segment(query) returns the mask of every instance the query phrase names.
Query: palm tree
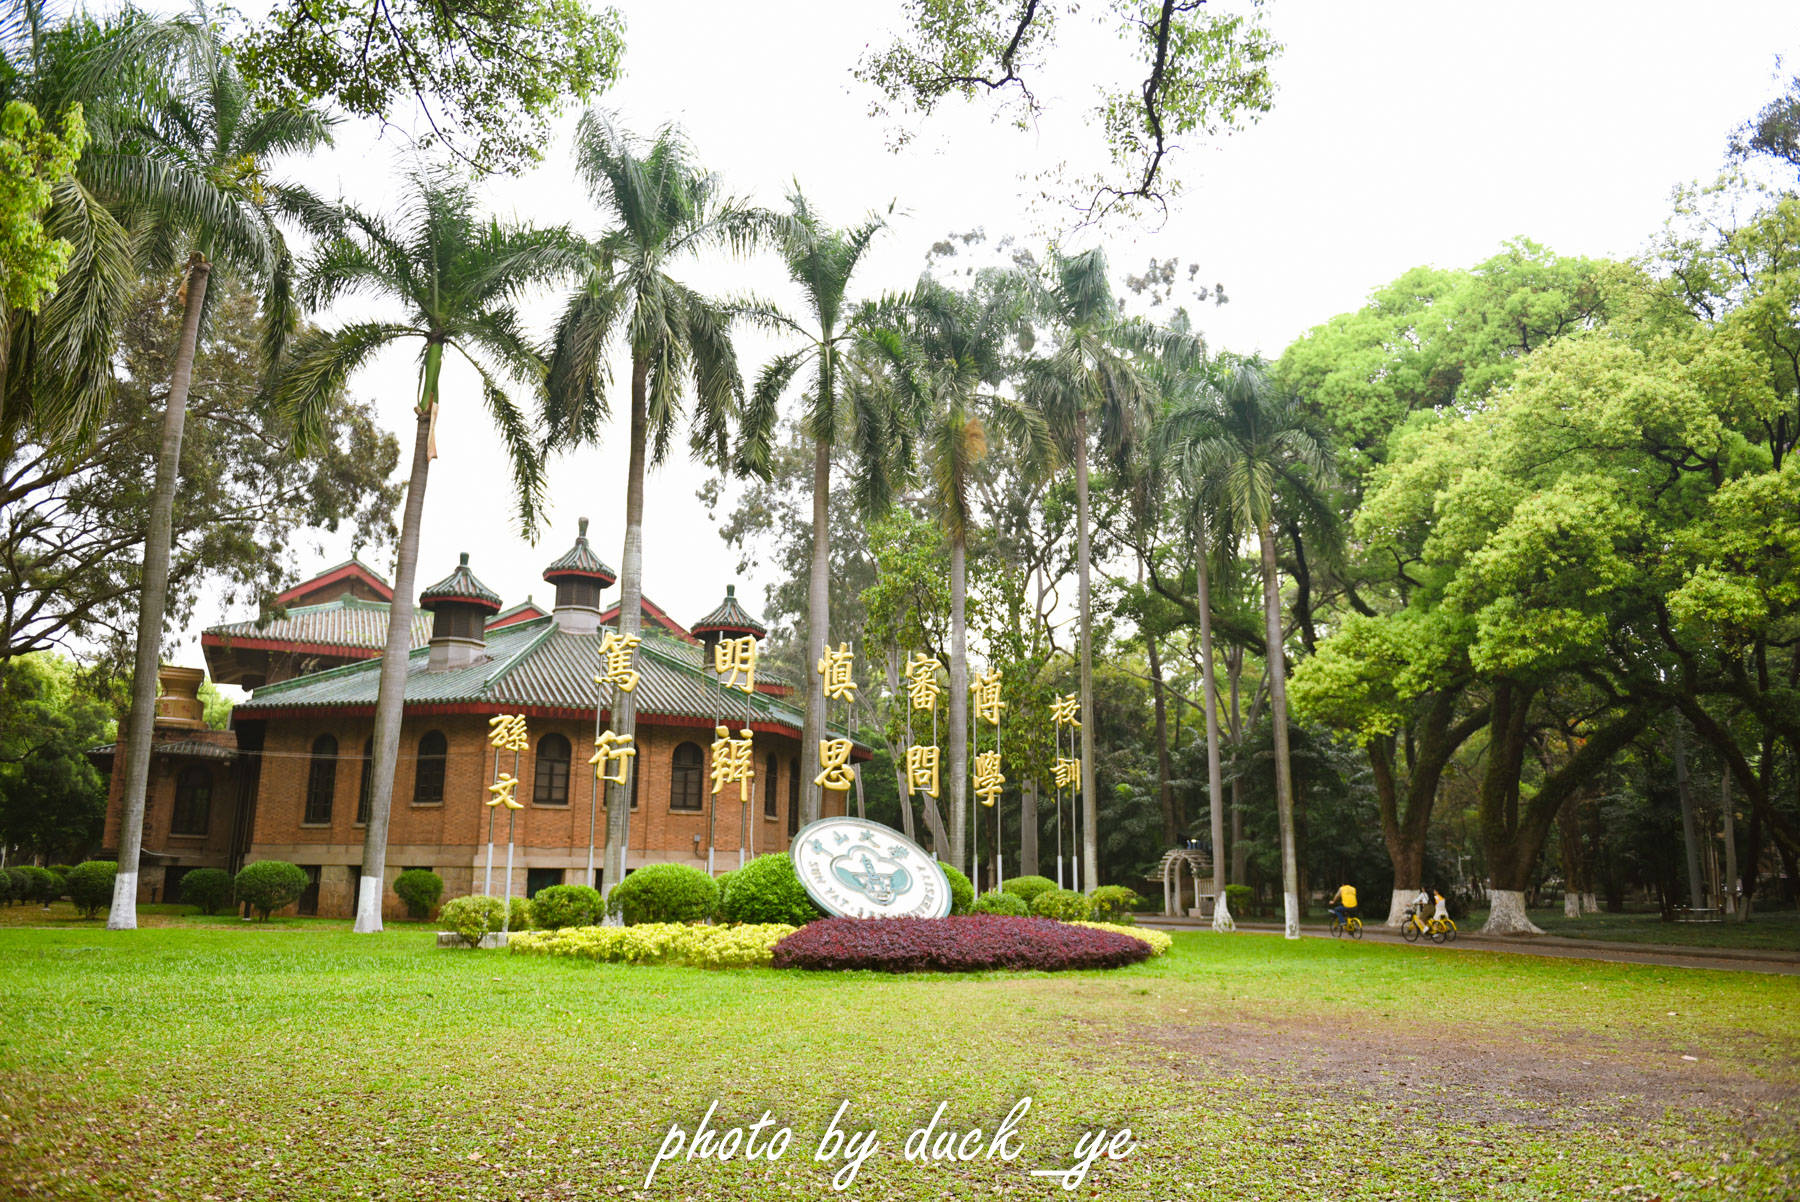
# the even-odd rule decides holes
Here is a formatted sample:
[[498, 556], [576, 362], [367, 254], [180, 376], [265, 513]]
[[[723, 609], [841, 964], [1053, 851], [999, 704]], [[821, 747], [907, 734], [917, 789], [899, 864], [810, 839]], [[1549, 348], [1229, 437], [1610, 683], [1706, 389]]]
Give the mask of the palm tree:
[[272, 366], [297, 322], [291, 292], [291, 260], [276, 221], [278, 213], [308, 214], [320, 207], [304, 189], [268, 176], [273, 158], [312, 150], [328, 140], [327, 120], [317, 110], [296, 107], [266, 108], [257, 105], [202, 10], [192, 20], [170, 23], [178, 38], [169, 92], [115, 152], [97, 155], [92, 168], [106, 191], [123, 199], [151, 272], [181, 263], [183, 312], [173, 361], [146, 532], [130, 715], [127, 726], [118, 867], [109, 929], [135, 929], [138, 867], [171, 553], [173, 514], [188, 393], [213, 264], [266, 286], [262, 307], [264, 354]]
[[[775, 242], [791, 280], [801, 289], [811, 323], [810, 328], [766, 302], [741, 306], [740, 311], [761, 325], [804, 340], [799, 348], [776, 357], [763, 370], [752, 392], [744, 427], [761, 435], [772, 429], [779, 398], [809, 364], [815, 375], [805, 397], [804, 431], [814, 442], [812, 529], [812, 553], [808, 593], [807, 662], [810, 681], [804, 712], [803, 747], [814, 749], [825, 736], [825, 702], [822, 677], [810, 668], [822, 659], [829, 632], [829, 526], [831, 457], [842, 436], [853, 431], [863, 469], [859, 478], [864, 507], [880, 507], [887, 499], [882, 415], [868, 403], [869, 391], [843, 388], [842, 359], [862, 335], [858, 322], [846, 319], [845, 300], [850, 280], [884, 221], [876, 216], [851, 229], [837, 230], [823, 224], [798, 188], [789, 195], [790, 219], [780, 229]], [[820, 787], [802, 776], [801, 824], [811, 823], [820, 816]]]
[[[1281, 625], [1280, 576], [1274, 540], [1277, 503], [1322, 510], [1317, 491], [1332, 473], [1328, 444], [1314, 435], [1304, 410], [1294, 398], [1277, 390], [1259, 364], [1250, 361], [1231, 370], [1216, 388], [1170, 415], [1167, 438], [1186, 467], [1188, 478], [1202, 482], [1201, 490], [1228, 512], [1238, 531], [1252, 533], [1259, 543], [1263, 583], [1266, 653], [1275, 759], [1277, 811], [1281, 843], [1286, 930], [1288, 938], [1299, 938], [1298, 872], [1294, 836], [1292, 777], [1286, 697], [1286, 666]], [[1202, 600], [1203, 639], [1209, 632], [1208, 599]]]
[[416, 342], [420, 348], [419, 387], [413, 446], [375, 714], [370, 807], [366, 830], [355, 931], [380, 932], [387, 835], [403, 711], [406, 666], [410, 645], [421, 522], [446, 353], [453, 350], [480, 378], [482, 399], [506, 445], [513, 466], [521, 525], [531, 532], [542, 487], [541, 462], [531, 421], [509, 393], [509, 384], [541, 385], [544, 367], [521, 330], [514, 303], [524, 290], [576, 271], [582, 261], [578, 243], [567, 232], [481, 218], [471, 184], [445, 171], [421, 168], [409, 173], [404, 207], [390, 219], [343, 209], [343, 233], [319, 248], [307, 267], [302, 297], [315, 309], [350, 295], [380, 296], [400, 310], [395, 320], [359, 321], [301, 336], [278, 386], [278, 397], [309, 431], [309, 419], [369, 357], [389, 346]]
[[1056, 343], [1051, 355], [1026, 362], [1022, 378], [1023, 395], [1046, 419], [1076, 471], [1078, 600], [1080, 637], [1079, 677], [1081, 698], [1082, 880], [1090, 889], [1098, 885], [1098, 829], [1094, 755], [1094, 706], [1091, 591], [1090, 441], [1095, 440], [1117, 462], [1124, 463], [1145, 432], [1151, 416], [1152, 390], [1133, 355], [1144, 355], [1176, 371], [1201, 357], [1201, 343], [1195, 335], [1167, 331], [1121, 315], [1109, 283], [1104, 253], [1097, 248], [1071, 257], [1053, 250], [1049, 263], [1050, 279], [1042, 298], [1043, 315], [1055, 326]]
[[[585, 282], [569, 299], [553, 336], [544, 414], [552, 445], [564, 446], [593, 440], [610, 411], [608, 360], [616, 349], [629, 354], [629, 462], [626, 485], [619, 628], [627, 636], [641, 632], [644, 477], [646, 464], [664, 461], [682, 419], [683, 394], [691, 384], [690, 448], [723, 468], [731, 461], [730, 427], [743, 409], [743, 383], [729, 331], [731, 308], [700, 293], [670, 273], [720, 249], [743, 252], [767, 238], [782, 225], [769, 214], [724, 197], [718, 178], [696, 165], [685, 139], [673, 128], [664, 127], [647, 147], [617, 128], [601, 113], [589, 111], [579, 121], [575, 144], [575, 168], [610, 227], [591, 247]], [[609, 785], [604, 883], [607, 891], [624, 877], [630, 785]], [[735, 461], [741, 470], [766, 471], [770, 435], [765, 428], [746, 431]], [[617, 696], [612, 725], [623, 736], [635, 732], [635, 702], [630, 692]]]
[[[896, 424], [902, 431], [915, 431], [931, 481], [930, 499], [950, 543], [951, 629], [948, 708], [950, 785], [948, 863], [973, 874], [973, 851], [968, 848], [968, 713], [966, 552], [972, 515], [971, 485], [988, 448], [990, 426], [1024, 448], [1028, 462], [1041, 463], [1054, 455], [1040, 415], [998, 390], [1010, 372], [1010, 347], [1029, 335], [1029, 295], [1017, 274], [990, 272], [978, 277], [971, 292], [960, 292], [925, 277], [900, 307], [888, 309], [889, 322], [871, 331], [869, 354], [887, 362], [886, 377], [897, 391]], [[906, 462], [913, 456], [903, 437], [895, 457]]]

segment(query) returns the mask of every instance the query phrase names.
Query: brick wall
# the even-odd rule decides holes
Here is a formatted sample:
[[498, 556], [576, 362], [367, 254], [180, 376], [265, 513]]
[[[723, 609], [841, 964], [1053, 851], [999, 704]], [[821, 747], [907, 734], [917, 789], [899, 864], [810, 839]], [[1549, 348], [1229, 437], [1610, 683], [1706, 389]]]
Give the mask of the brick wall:
[[[228, 867], [233, 819], [237, 801], [236, 771], [229, 762], [198, 757], [153, 755], [146, 791], [143, 833], [138, 898], [140, 904], [179, 900], [164, 886], [168, 868]], [[184, 773], [191, 773], [210, 790], [204, 834], [174, 834], [172, 830], [178, 788]], [[116, 855], [123, 819], [123, 791], [126, 759], [121, 745], [113, 758], [102, 847]], [[183, 740], [236, 748], [236, 736], [228, 732], [156, 727], [154, 742]]]

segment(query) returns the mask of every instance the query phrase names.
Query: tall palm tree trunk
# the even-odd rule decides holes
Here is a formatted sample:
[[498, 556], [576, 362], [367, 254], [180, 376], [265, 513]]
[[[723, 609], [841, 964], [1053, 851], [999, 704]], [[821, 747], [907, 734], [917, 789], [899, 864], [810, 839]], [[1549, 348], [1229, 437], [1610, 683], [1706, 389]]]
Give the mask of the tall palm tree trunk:
[[[1158, 795], [1165, 845], [1174, 848], [1183, 842], [1184, 815], [1179, 813], [1173, 785], [1166, 692], [1158, 642], [1154, 634], [1146, 628], [1144, 632], [1153, 694], [1153, 718], [1158, 770]], [[1144, 565], [1141, 555], [1138, 564], [1138, 585], [1141, 590], [1144, 582]]]
[[[621, 558], [619, 631], [624, 635], [641, 634], [642, 590], [642, 527], [647, 421], [647, 396], [648, 358], [634, 351], [631, 397], [630, 438], [624, 544]], [[627, 861], [631, 790], [630, 773], [626, 782], [608, 784], [607, 837], [604, 864], [604, 891], [607, 895], [624, 877]], [[635, 694], [614, 689], [612, 724], [615, 732], [630, 739], [635, 735]], [[632, 773], [640, 771], [634, 759]]]
[[1078, 585], [1080, 640], [1079, 681], [1081, 712], [1081, 745], [1082, 831], [1081, 883], [1088, 892], [1098, 887], [1097, 816], [1097, 796], [1094, 757], [1094, 723], [1095, 719], [1092, 652], [1090, 518], [1086, 412], [1077, 413], [1075, 447], [1078, 514]]
[[1027, 777], [1021, 790], [1019, 875], [1038, 875], [1038, 785], [1036, 777]]
[[965, 862], [968, 816], [968, 671], [966, 659], [966, 536], [960, 529], [951, 538], [951, 660], [949, 670], [949, 749], [950, 769], [949, 862], [961, 872], [973, 867]]
[[1210, 601], [1210, 583], [1207, 556], [1209, 551], [1204, 533], [1196, 532], [1197, 600], [1201, 641], [1201, 666], [1205, 715], [1210, 822], [1212, 849], [1215, 929], [1223, 926], [1226, 883], [1222, 770], [1218, 708], [1218, 692], [1214, 662]]
[[442, 343], [428, 343], [409, 480], [404, 506], [386, 641], [381, 662], [370, 769], [370, 810], [365, 832], [354, 933], [381, 933], [385, 880], [385, 859], [404, 708], [404, 698], [416, 597], [416, 577], [423, 506], [430, 465], [432, 424], [442, 363]]
[[199, 322], [211, 270], [205, 256], [196, 251], [188, 262], [183, 315], [171, 377], [146, 536], [139, 608], [132, 697], [126, 745], [126, 773], [114, 895], [107, 922], [108, 929], [135, 930], [140, 855], [160, 665], [160, 645], [166, 602], [173, 533], [172, 507], [178, 480], [186, 408], [197, 347]]
[[[813, 542], [809, 586], [806, 672], [809, 680], [804, 713], [803, 745], [809, 754], [817, 755], [819, 744], [825, 739], [825, 701], [822, 676], [816, 668], [823, 658], [829, 619], [829, 521], [831, 446], [824, 438], [815, 441], [815, 457], [813, 475]], [[821, 816], [822, 790], [811, 774], [802, 774], [802, 792], [801, 821], [803, 825], [817, 820]]]
[[1282, 874], [1286, 938], [1300, 938], [1298, 879], [1285, 681], [1285, 663], [1282, 639], [1278, 568], [1272, 526], [1264, 521], [1258, 528], [1262, 559], [1267, 647], [1266, 662], [1269, 679], [1275, 762], [1277, 812], [1282, 860]]

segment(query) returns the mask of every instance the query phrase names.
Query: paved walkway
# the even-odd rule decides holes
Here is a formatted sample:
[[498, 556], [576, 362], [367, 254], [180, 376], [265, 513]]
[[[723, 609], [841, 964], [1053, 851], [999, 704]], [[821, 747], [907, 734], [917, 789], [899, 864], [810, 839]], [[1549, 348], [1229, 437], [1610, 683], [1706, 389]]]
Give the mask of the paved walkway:
[[[1519, 937], [1485, 936], [1472, 932], [1460, 932], [1454, 944], [1436, 945], [1424, 940], [1414, 947], [1422, 955], [1449, 948], [1553, 957], [1800, 976], [1800, 953], [1771, 949], [1733, 949], [1575, 939], [1548, 935]], [[1144, 917], [1141, 924], [1169, 931], [1210, 931], [1210, 920], [1157, 917]], [[1364, 942], [1404, 943], [1398, 932], [1372, 922], [1365, 927]], [[1279, 936], [1284, 928], [1272, 923], [1238, 922], [1239, 932]], [[1331, 938], [1327, 927], [1302, 925], [1303, 938]]]

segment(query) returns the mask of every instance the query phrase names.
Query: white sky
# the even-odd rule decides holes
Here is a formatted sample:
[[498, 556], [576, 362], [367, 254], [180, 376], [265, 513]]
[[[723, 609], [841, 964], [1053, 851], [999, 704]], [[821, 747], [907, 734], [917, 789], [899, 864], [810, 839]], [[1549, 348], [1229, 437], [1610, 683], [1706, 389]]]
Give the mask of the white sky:
[[[1525, 234], [1565, 254], [1628, 256], [1663, 222], [1672, 185], [1717, 173], [1727, 135], [1775, 92], [1776, 55], [1800, 61], [1800, 10], [1790, 3], [1517, 2], [1507, 6], [1271, 0], [1268, 20], [1288, 49], [1274, 67], [1280, 92], [1262, 124], [1210, 147], [1189, 147], [1174, 164], [1189, 182], [1166, 224], [1072, 234], [1072, 248], [1104, 240], [1116, 271], [1139, 270], [1150, 255], [1200, 263], [1200, 282], [1224, 282], [1231, 303], [1196, 311], [1213, 346], [1275, 355], [1304, 330], [1360, 303], [1367, 292], [1418, 263], [1464, 267], [1492, 254], [1504, 239]], [[627, 77], [601, 101], [638, 132], [676, 121], [732, 190], [776, 206], [796, 177], [823, 214], [844, 224], [898, 200], [890, 230], [858, 279], [863, 295], [909, 286], [934, 240], [975, 226], [1040, 247], [1062, 215], [1028, 208], [1029, 176], [1051, 162], [1089, 156], [1086, 83], [1120, 54], [1115, 39], [1070, 20], [1056, 80], [1040, 90], [1056, 111], [1032, 132], [992, 123], [987, 108], [950, 106], [901, 155], [888, 152], [885, 125], [867, 114], [871, 95], [850, 74], [857, 57], [894, 27], [893, 5], [830, 3], [625, 3]], [[554, 462], [549, 472], [552, 511], [539, 544], [526, 545], [511, 522], [504, 465], [469, 375], [448, 373], [421, 543], [420, 586], [444, 576], [467, 549], [477, 575], [513, 605], [530, 593], [547, 602], [542, 566], [572, 543], [578, 516], [592, 517], [595, 547], [616, 568], [623, 539], [624, 414], [604, 445]], [[703, 469], [682, 459], [651, 474], [646, 511], [645, 591], [686, 623], [715, 605], [735, 565], [694, 495]], [[594, 215], [568, 169], [569, 116], [541, 166], [527, 177], [495, 181], [487, 190], [496, 212], [596, 232]], [[306, 167], [307, 182], [369, 206], [382, 206], [404, 154], [403, 138], [346, 125], [333, 152]], [[410, 350], [390, 353], [352, 381], [354, 393], [377, 400], [386, 427], [409, 439], [417, 370]], [[705, 265], [694, 282], [721, 290], [788, 296], [775, 260]], [[169, 657], [198, 663], [197, 630], [230, 616], [209, 600]], [[346, 557], [347, 537], [303, 549], [299, 566], [306, 573]], [[746, 377], [753, 377], [774, 344], [752, 336], [738, 343]], [[767, 580], [753, 568], [738, 592], [758, 611]], [[531, 310], [543, 329], [556, 300], [548, 295]], [[391, 552], [376, 563], [391, 579]]]

